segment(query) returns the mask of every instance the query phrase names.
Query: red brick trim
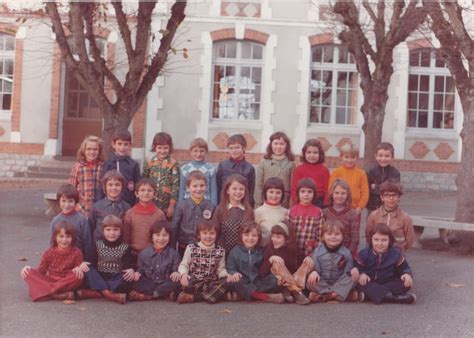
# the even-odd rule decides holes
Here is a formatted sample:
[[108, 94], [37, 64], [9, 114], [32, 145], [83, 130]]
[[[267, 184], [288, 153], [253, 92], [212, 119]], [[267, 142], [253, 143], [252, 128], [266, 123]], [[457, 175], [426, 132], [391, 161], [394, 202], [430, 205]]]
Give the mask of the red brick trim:
[[433, 47], [433, 45], [431, 41], [425, 38], [421, 38], [423, 39], [419, 39], [408, 41], [407, 40], [407, 45], [409, 50], [412, 51], [419, 49], [429, 48], [432, 49]]
[[225, 29], [221, 29], [214, 31], [211, 32], [211, 38], [213, 41], [217, 41], [231, 39], [235, 39], [235, 29], [233, 28], [223, 28]]
[[0, 23], [0, 33], [9, 34], [7, 35], [15, 36], [17, 32], [19, 27], [15, 25], [6, 23]]
[[60, 100], [61, 92], [61, 64], [62, 62], [60, 49], [55, 42], [53, 49], [52, 76], [50, 108], [49, 133], [49, 139], [58, 139], [59, 121]]
[[266, 44], [268, 40], [269, 36], [269, 34], [250, 29], [245, 29], [244, 38], [244, 39], [249, 40], [263, 44]]
[[146, 98], [142, 105], [136, 113], [133, 119], [132, 134], [132, 146], [136, 148], [140, 148], [144, 147], [145, 129], [145, 114], [147, 107], [147, 100]]
[[24, 143], [16, 143], [0, 142], [0, 153], [20, 154], [39, 155], [43, 155], [44, 151], [44, 144]]
[[15, 39], [15, 54], [13, 84], [12, 107], [11, 130], [15, 132], [20, 132], [21, 101], [22, 91], [22, 83], [23, 61], [23, 39]]
[[308, 38], [311, 46], [319, 45], [324, 44], [334, 44], [335, 40], [335, 37], [333, 33], [323, 33], [325, 34], [320, 34], [309, 36]]

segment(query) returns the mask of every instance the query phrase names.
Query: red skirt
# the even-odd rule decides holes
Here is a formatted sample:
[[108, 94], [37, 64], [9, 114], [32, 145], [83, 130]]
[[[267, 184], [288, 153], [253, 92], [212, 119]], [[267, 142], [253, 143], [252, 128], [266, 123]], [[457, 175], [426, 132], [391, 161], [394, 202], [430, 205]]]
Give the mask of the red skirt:
[[80, 287], [82, 283], [82, 279], [78, 279], [72, 271], [66, 273], [65, 276], [49, 275], [44, 275], [34, 269], [30, 269], [29, 273], [25, 279], [24, 279], [28, 287], [30, 295], [33, 301], [35, 301], [50, 295], [54, 293], [58, 293], [63, 292], [74, 290]]

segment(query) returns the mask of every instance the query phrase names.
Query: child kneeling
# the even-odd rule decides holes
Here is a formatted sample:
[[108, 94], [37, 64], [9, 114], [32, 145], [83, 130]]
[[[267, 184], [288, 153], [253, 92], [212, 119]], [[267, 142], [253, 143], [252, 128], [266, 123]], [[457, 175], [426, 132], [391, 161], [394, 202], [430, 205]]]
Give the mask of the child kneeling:
[[338, 301], [363, 301], [363, 296], [353, 289], [359, 276], [358, 269], [353, 267], [353, 262], [351, 253], [348, 248], [342, 246], [343, 238], [343, 226], [338, 220], [331, 220], [322, 225], [321, 229], [322, 233], [321, 237], [322, 242], [314, 251], [312, 256], [315, 270], [308, 275], [307, 288], [311, 291], [309, 297], [312, 302], [324, 302], [333, 300]]
[[234, 300], [244, 299], [248, 301], [254, 299], [275, 303], [283, 303], [285, 298], [279, 293], [280, 289], [277, 279], [271, 274], [264, 276], [259, 276], [259, 268], [263, 260], [263, 254], [261, 249], [258, 245], [261, 239], [261, 230], [260, 226], [252, 222], [242, 224], [239, 231], [241, 244], [235, 247], [230, 251], [226, 266], [229, 274], [227, 278], [230, 287], [233, 291], [229, 300]]
[[375, 304], [379, 304], [383, 302], [413, 304], [416, 300], [415, 294], [408, 292], [413, 284], [412, 271], [400, 249], [394, 245], [395, 239], [389, 226], [383, 223], [378, 223], [371, 231], [368, 238], [369, 245], [358, 253], [355, 258], [356, 266], [361, 273], [359, 279], [358, 289], [366, 295], [368, 299], [372, 300]]
[[140, 278], [132, 285], [133, 290], [129, 294], [129, 300], [143, 301], [168, 297], [172, 301], [176, 300], [178, 290], [180, 289], [180, 276], [178, 269], [181, 259], [178, 253], [169, 245], [170, 241], [171, 231], [170, 223], [167, 221], [156, 221], [151, 228], [151, 240], [153, 244], [141, 251], [138, 258], [136, 275]]
[[178, 303], [189, 303], [203, 300], [212, 304], [218, 302], [223, 296], [227, 288], [227, 284], [226, 279], [228, 274], [225, 268], [225, 249], [215, 243], [218, 235], [218, 226], [214, 221], [204, 220], [197, 225], [196, 231], [197, 243], [192, 243], [187, 246], [182, 260], [177, 271], [182, 275], [180, 280], [183, 290], [178, 297]]
[[99, 298], [102, 296], [107, 299], [124, 305], [126, 301], [126, 294], [130, 288], [131, 284], [135, 277], [135, 273], [133, 269], [133, 258], [130, 246], [123, 241], [122, 236], [123, 225], [121, 220], [117, 216], [111, 215], [107, 215], [102, 222], [102, 239], [95, 242], [95, 251], [91, 254], [92, 260], [89, 264], [83, 264], [82, 269], [85, 273], [90, 289], [77, 290], [78, 298]]

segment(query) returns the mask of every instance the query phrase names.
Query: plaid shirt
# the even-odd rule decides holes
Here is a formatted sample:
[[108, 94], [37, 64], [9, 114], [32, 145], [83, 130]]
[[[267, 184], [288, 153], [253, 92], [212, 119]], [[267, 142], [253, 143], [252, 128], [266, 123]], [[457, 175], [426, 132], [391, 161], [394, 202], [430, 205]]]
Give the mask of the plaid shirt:
[[179, 166], [178, 162], [174, 159], [172, 159], [168, 156], [165, 160], [159, 160], [155, 155], [150, 160], [146, 162], [144, 166], [143, 177], [148, 177], [154, 179], [157, 184], [157, 195], [155, 203], [164, 213], [170, 204], [176, 204], [178, 199], [180, 175]]
[[69, 183], [76, 187], [79, 192], [79, 199], [78, 210], [88, 217], [90, 213], [93, 205], [96, 201], [100, 187], [100, 178], [102, 173], [103, 163], [101, 162], [77, 162], [73, 165], [68, 182]]
[[320, 231], [321, 209], [313, 205], [306, 206], [299, 204], [297, 204], [290, 208], [289, 219], [295, 230], [296, 236], [296, 240], [298, 251], [298, 257], [304, 257], [308, 254], [307, 250], [312, 250], [319, 244], [320, 238]]

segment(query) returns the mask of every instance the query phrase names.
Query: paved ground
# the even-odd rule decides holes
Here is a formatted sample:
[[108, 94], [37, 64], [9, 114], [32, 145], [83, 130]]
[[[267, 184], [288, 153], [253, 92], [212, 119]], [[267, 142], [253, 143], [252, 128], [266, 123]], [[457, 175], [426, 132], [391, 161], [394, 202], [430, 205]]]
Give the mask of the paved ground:
[[[474, 319], [472, 301], [474, 297], [473, 268], [474, 257], [456, 256], [449, 253], [413, 249], [408, 254], [408, 258], [415, 272], [415, 291], [418, 297], [417, 304], [409, 306], [404, 305], [340, 304], [309, 305], [305, 307], [291, 304], [277, 305], [250, 303], [223, 303], [215, 305], [200, 304], [180, 305], [162, 301], [116, 305], [100, 299], [81, 301], [68, 305], [54, 301], [32, 303], [19, 273], [21, 266], [28, 265], [37, 266], [41, 255], [48, 243], [48, 219], [42, 215], [44, 208], [42, 193], [57, 188], [49, 186], [30, 189], [0, 186], [0, 239], [1, 261], [0, 290], [1, 322], [0, 335], [5, 336], [72, 336], [76, 337], [149, 336], [316, 336], [430, 336], [473, 337]], [[453, 213], [455, 194], [407, 193], [403, 198], [404, 208], [410, 212], [450, 217]], [[435, 232], [424, 236], [437, 236]]]

